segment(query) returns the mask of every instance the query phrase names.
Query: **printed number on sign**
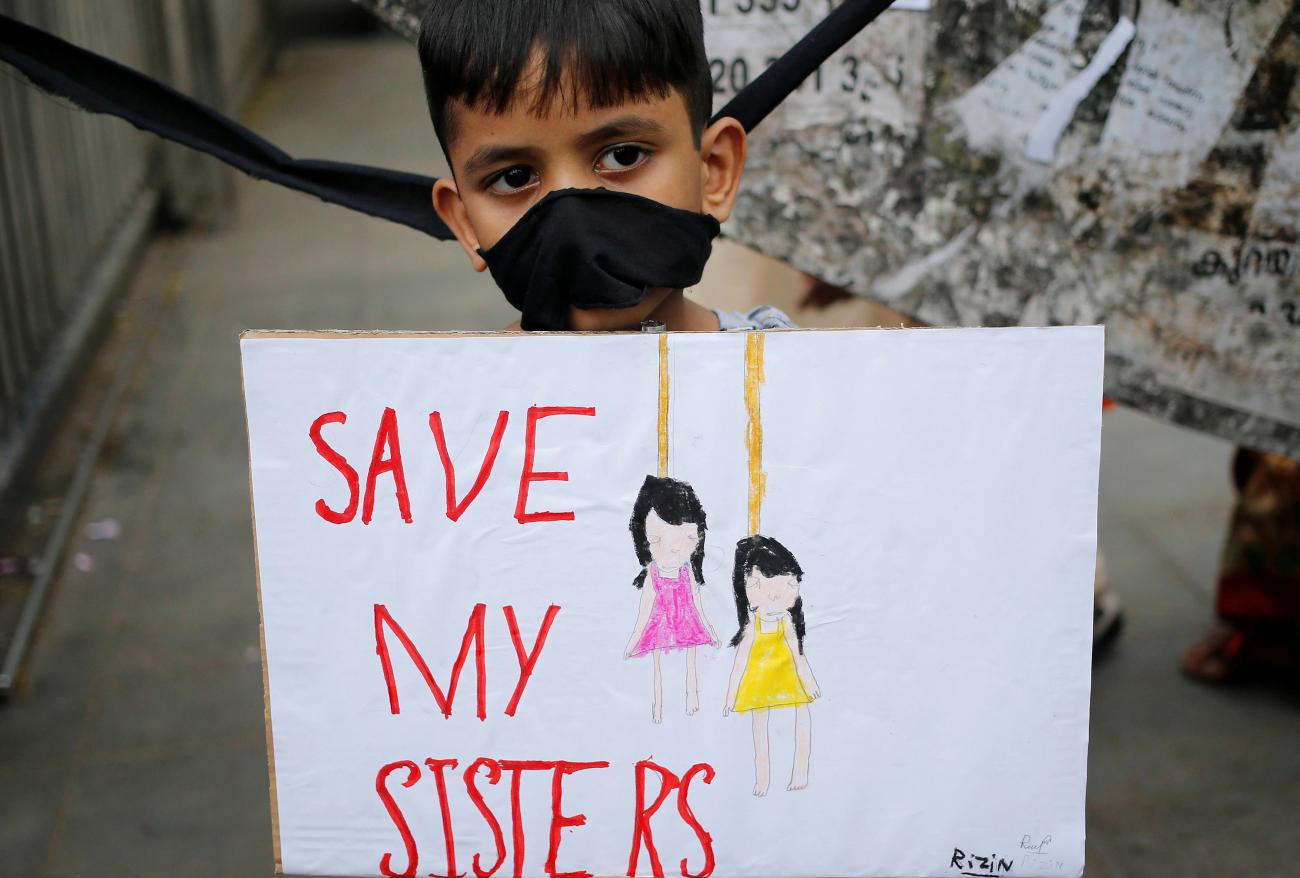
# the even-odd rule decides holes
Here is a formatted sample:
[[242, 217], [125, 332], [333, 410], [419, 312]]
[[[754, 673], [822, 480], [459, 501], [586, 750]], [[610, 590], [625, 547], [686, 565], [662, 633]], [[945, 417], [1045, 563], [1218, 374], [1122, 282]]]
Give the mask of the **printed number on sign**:
[[[887, 87], [901, 88], [904, 78], [901, 64], [890, 58], [883, 64], [854, 55], [845, 55], [819, 68], [798, 87], [796, 94], [807, 93], [818, 95], [840, 93], [868, 104], [873, 98], [873, 93]], [[746, 86], [752, 78], [775, 61], [773, 56], [765, 57], [760, 65], [743, 55], [734, 55], [730, 57], [713, 57], [709, 61], [714, 95], [727, 95], [737, 93]]]
[[708, 9], [710, 15], [717, 15], [732, 12], [743, 14], [759, 13], [768, 14], [783, 12], [795, 12], [804, 9], [819, 9], [828, 14], [834, 7], [834, 0], [809, 0], [805, 3], [801, 0], [709, 0]]

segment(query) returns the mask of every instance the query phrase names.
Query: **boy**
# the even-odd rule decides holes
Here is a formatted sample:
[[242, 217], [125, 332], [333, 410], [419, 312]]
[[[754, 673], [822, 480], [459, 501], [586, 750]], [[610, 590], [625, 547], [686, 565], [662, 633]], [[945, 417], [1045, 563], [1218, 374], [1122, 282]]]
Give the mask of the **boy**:
[[[686, 298], [681, 289], [656, 282], [659, 260], [682, 261], [676, 231], [701, 254], [687, 272], [698, 279], [712, 237], [733, 208], [746, 156], [745, 129], [727, 117], [711, 124], [712, 93], [698, 0], [433, 0], [424, 16], [418, 45], [432, 123], [453, 174], [432, 187], [433, 207], [455, 234], [477, 271], [489, 268], [509, 298], [529, 316], [524, 298], [550, 295], [556, 322], [573, 331], [636, 330], [644, 320], [658, 321], [671, 331], [789, 326], [788, 317], [769, 307], [746, 315], [715, 312]], [[620, 269], [633, 275], [625, 290], [581, 308], [569, 297], [587, 285], [572, 280], [585, 262], [621, 261]], [[552, 210], [567, 191], [599, 188], [652, 200], [647, 218], [637, 198], [588, 199], [560, 217]], [[541, 272], [519, 258], [536, 258], [528, 251], [567, 235]], [[516, 234], [516, 243], [493, 249], [543, 198], [556, 194]], [[539, 272], [560, 278], [545, 295], [527, 287]]]

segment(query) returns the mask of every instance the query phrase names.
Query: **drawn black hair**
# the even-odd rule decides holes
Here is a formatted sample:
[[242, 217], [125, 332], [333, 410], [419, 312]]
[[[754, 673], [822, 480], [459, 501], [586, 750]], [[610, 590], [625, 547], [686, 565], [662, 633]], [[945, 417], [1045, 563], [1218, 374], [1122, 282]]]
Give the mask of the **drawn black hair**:
[[609, 108], [639, 97], [667, 97], [673, 88], [680, 92], [686, 104], [697, 146], [712, 111], [713, 88], [704, 43], [700, 0], [431, 0], [424, 14], [417, 43], [429, 111], [438, 140], [445, 153], [455, 134], [446, 111], [449, 100], [460, 99], [470, 106], [499, 114], [511, 106], [535, 49], [543, 60], [542, 78], [532, 100], [531, 111], [538, 113], [555, 97], [562, 97], [569, 108], [576, 108], [581, 97], [596, 108]]
[[[746, 593], [746, 580], [750, 571], [756, 569], [765, 577], [771, 577], [794, 574], [796, 581], [801, 581], [803, 572], [794, 555], [777, 540], [761, 535], [754, 535], [743, 538], [737, 543], [733, 579], [733, 584], [739, 628], [730, 643], [733, 647], [739, 644], [749, 624], [752, 610]], [[797, 638], [799, 651], [802, 655], [805, 630], [802, 599], [799, 595], [789, 610]]]
[[704, 554], [706, 527], [706, 515], [694, 490], [688, 483], [664, 477], [647, 476], [635, 502], [629, 526], [638, 560], [642, 566], [642, 570], [632, 583], [638, 589], [643, 586], [649, 565], [652, 559], [646, 529], [646, 519], [651, 509], [665, 522], [671, 525], [694, 524], [698, 527], [699, 539], [690, 559], [696, 582], [703, 584], [702, 566]]

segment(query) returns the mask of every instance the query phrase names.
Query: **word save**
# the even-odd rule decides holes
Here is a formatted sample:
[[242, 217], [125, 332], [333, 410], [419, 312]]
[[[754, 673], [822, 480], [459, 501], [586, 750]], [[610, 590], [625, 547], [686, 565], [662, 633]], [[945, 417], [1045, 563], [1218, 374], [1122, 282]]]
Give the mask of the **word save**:
[[[323, 499], [316, 500], [315, 511], [326, 522], [339, 525], [351, 523], [360, 509], [362, 523], [368, 525], [373, 519], [378, 481], [383, 475], [391, 479], [397, 507], [403, 521], [410, 524], [413, 520], [402, 455], [397, 415], [392, 407], [386, 407], [380, 418], [362, 492], [359, 471], [324, 437], [324, 428], [331, 425], [347, 425], [348, 417], [344, 411], [323, 413], [311, 423], [309, 435], [317, 453], [342, 476], [347, 486], [348, 502], [342, 509], [334, 509]], [[575, 516], [571, 511], [527, 511], [529, 486], [537, 481], [568, 481], [568, 471], [536, 471], [534, 465], [538, 425], [543, 419], [558, 416], [596, 416], [595, 407], [561, 406], [532, 406], [526, 411], [524, 437], [524, 462], [519, 477], [514, 517], [521, 524], [551, 521], [573, 521]], [[449, 453], [440, 411], [428, 414], [428, 423], [445, 476], [446, 517], [454, 522], [462, 516], [482, 490], [491, 474], [509, 422], [509, 411], [500, 410], [487, 447], [470, 490], [458, 500], [456, 470]]]

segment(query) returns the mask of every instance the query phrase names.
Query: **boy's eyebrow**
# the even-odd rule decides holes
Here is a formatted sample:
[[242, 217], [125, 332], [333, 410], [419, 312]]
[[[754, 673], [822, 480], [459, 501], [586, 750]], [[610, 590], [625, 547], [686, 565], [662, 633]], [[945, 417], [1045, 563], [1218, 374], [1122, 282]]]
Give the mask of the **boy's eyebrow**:
[[473, 175], [486, 168], [502, 162], [517, 162], [535, 159], [535, 152], [531, 147], [514, 145], [500, 145], [498, 146], [483, 146], [473, 152], [466, 162], [465, 171], [466, 175]]
[[579, 147], [587, 147], [601, 141], [641, 135], [662, 134], [666, 129], [662, 124], [650, 118], [633, 114], [628, 114], [614, 119], [580, 136], [576, 142]]

